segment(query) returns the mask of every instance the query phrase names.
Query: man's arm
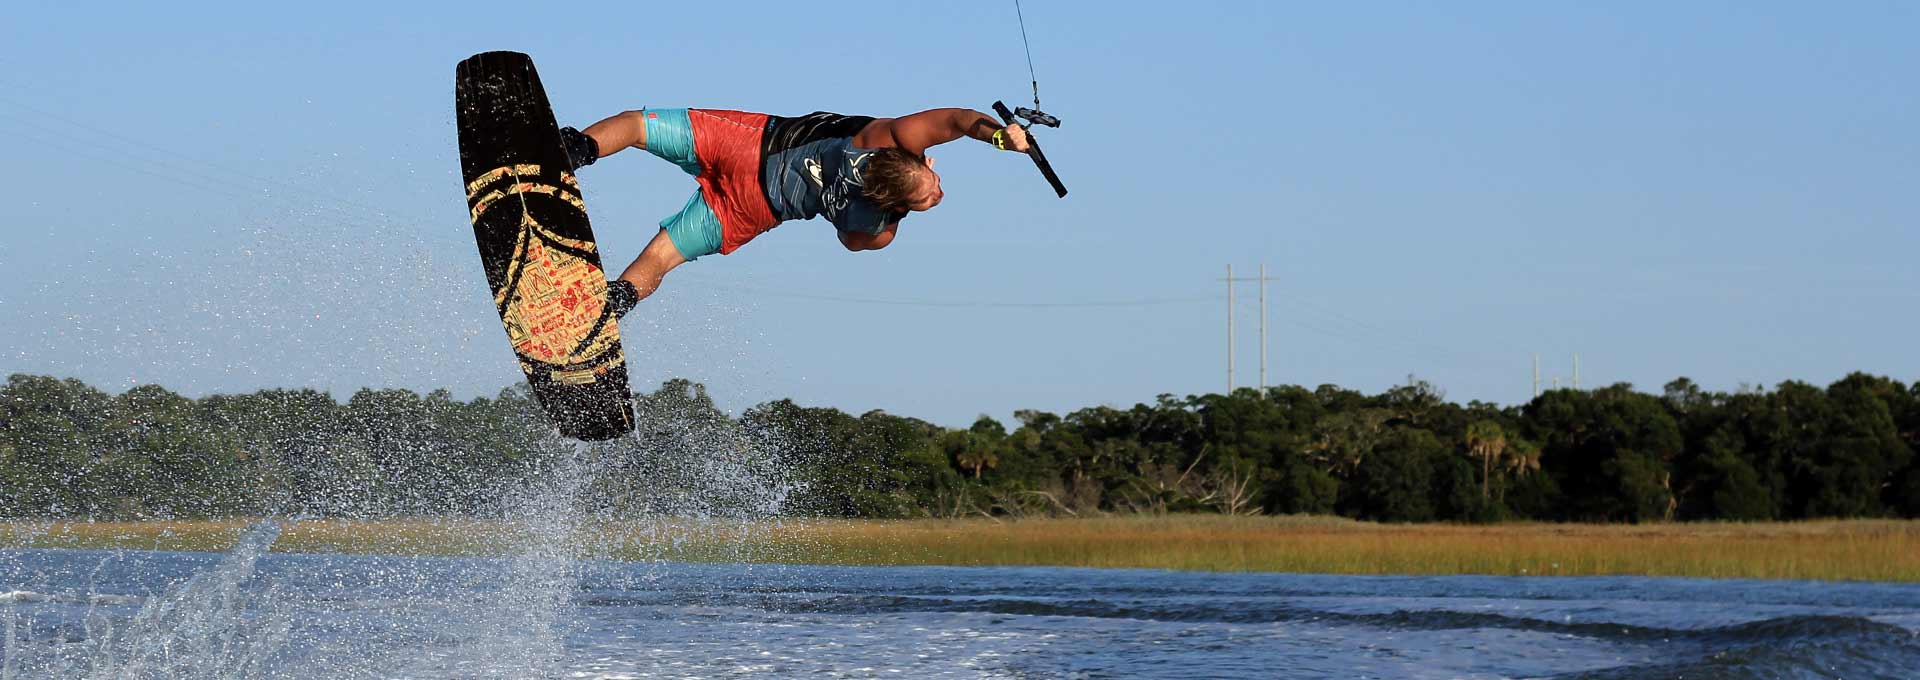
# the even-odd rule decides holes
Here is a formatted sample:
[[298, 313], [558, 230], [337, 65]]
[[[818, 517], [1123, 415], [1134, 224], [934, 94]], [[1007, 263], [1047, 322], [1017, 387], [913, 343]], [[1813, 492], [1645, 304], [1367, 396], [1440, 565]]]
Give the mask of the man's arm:
[[895, 237], [898, 226], [898, 221], [887, 225], [883, 231], [877, 234], [865, 234], [842, 231], [837, 232], [840, 241], [847, 250], [855, 252], [869, 250], [876, 250], [886, 247]]
[[1027, 144], [1025, 130], [1018, 125], [1008, 129], [988, 114], [964, 108], [944, 108], [924, 111], [899, 118], [878, 120], [861, 131], [854, 140], [855, 145], [866, 148], [897, 147], [920, 156], [929, 148], [965, 137], [992, 143], [996, 133], [1004, 129], [1003, 142], [1009, 150], [1025, 151]]

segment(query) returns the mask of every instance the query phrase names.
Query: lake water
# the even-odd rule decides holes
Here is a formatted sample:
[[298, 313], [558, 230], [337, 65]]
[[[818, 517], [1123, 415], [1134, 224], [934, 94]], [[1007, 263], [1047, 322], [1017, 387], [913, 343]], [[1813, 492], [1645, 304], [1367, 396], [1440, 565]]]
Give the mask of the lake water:
[[595, 562], [529, 555], [498, 559], [269, 554], [277, 528], [260, 524], [228, 554], [128, 551], [0, 550], [0, 620], [6, 636], [0, 678], [605, 678], [852, 677], [1051, 678], [1162, 677], [1486, 678], [1511, 677], [1671, 678], [1920, 678], [1920, 585], [1629, 578], [1375, 577], [1030, 568], [855, 568]]

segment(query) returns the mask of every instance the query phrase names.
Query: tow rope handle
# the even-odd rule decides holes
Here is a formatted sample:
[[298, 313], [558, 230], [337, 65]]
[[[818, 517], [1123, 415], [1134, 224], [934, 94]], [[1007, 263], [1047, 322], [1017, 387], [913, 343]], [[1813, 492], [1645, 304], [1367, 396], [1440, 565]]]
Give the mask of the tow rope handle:
[[[1068, 192], [1044, 155], [1029, 129], [1029, 147], [1027, 153], [1031, 158], [1059, 197], [1065, 197]], [[1039, 111], [1022, 108], [1019, 113], [1032, 124], [1044, 125], [1057, 128], [1060, 124], [1058, 119]], [[992, 105], [995, 111], [1003, 120], [1004, 124], [1011, 126], [1020, 124], [1015, 120], [1015, 112], [1008, 109], [1003, 102], [997, 101]]]

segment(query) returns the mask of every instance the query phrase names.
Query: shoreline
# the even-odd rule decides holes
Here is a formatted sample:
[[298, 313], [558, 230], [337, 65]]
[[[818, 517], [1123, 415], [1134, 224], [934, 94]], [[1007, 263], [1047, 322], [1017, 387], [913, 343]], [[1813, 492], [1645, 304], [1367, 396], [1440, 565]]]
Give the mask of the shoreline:
[[[1378, 524], [1331, 517], [1231, 517], [1212, 514], [1043, 519], [830, 520], [826, 519], [734, 520], [661, 519], [605, 522], [582, 521], [567, 537], [539, 536], [522, 524], [472, 518], [419, 518], [285, 521], [273, 552], [370, 554], [408, 556], [501, 556], [560, 541], [580, 559], [870, 566], [1036, 566], [1372, 575], [1643, 576], [1920, 582], [1920, 520], [1846, 520], [1760, 523], [1683, 523], [1634, 525], [1534, 524]], [[226, 551], [253, 519], [122, 522], [0, 521], [0, 548], [43, 548]]]

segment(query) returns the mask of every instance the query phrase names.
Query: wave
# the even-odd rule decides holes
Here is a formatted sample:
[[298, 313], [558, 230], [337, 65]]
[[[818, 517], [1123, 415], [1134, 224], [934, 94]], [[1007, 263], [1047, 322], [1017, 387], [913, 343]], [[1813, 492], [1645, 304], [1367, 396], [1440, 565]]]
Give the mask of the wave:
[[1655, 677], [1712, 680], [1752, 680], [1784, 678], [1909, 678], [1920, 665], [1920, 633], [1856, 617], [1832, 616], [1799, 616], [1753, 622], [1704, 631], [1693, 652], [1672, 654], [1688, 660], [1630, 666], [1555, 676], [1556, 680], [1620, 680]]
[[44, 602], [50, 596], [30, 591], [11, 591], [9, 592], [0, 592], [0, 603], [31, 602]]
[[141, 598], [134, 596], [106, 594], [86, 594], [44, 593], [22, 590], [0, 592], [0, 604], [64, 604], [119, 605], [137, 604], [141, 602]]
[[1284, 623], [1355, 626], [1406, 631], [1500, 629], [1585, 638], [1649, 649], [1661, 663], [1558, 676], [1602, 680], [1648, 677], [1726, 678], [1906, 677], [1920, 665], [1920, 631], [1855, 615], [1790, 615], [1703, 628], [1676, 628], [1595, 621], [1577, 622], [1499, 613], [1409, 609], [1363, 613], [1329, 611], [1294, 605], [1239, 601], [1177, 602], [1138, 600], [1021, 598], [998, 596], [972, 597], [790, 591], [733, 592], [652, 591], [592, 594], [576, 601], [583, 606], [654, 608], [729, 607], [759, 610], [778, 615], [807, 614], [870, 616], [875, 614], [970, 613], [1031, 617], [1073, 617], [1183, 623], [1265, 624]]
[[1493, 613], [1422, 610], [1364, 613], [1329, 612], [1298, 607], [1271, 607], [1248, 611], [1210, 605], [1132, 605], [1093, 600], [1066, 601], [924, 598], [892, 596], [833, 596], [786, 603], [785, 611], [823, 613], [973, 612], [1022, 616], [1067, 616], [1174, 622], [1212, 622], [1242, 624], [1299, 622], [1422, 631], [1493, 628], [1590, 638], [1660, 649], [1662, 657], [1689, 661], [1614, 669], [1596, 674], [1577, 674], [1564, 677], [1604, 680], [1651, 677], [1718, 678], [1874, 677], [1906, 678], [1920, 665], [1920, 632], [1857, 616], [1793, 615], [1707, 628], [1669, 628], [1600, 622], [1569, 622]]
[[586, 595], [575, 601], [585, 607], [672, 607], [689, 606], [758, 608], [769, 612], [864, 615], [926, 612], [995, 614], [1021, 616], [1056, 616], [1174, 622], [1246, 624], [1294, 622], [1357, 625], [1407, 630], [1435, 630], [1489, 628], [1517, 629], [1622, 641], [1694, 640], [1699, 641], [1787, 639], [1827, 636], [1879, 636], [1910, 641], [1920, 635], [1903, 627], [1856, 616], [1792, 615], [1706, 628], [1672, 628], [1598, 621], [1576, 622], [1498, 613], [1445, 610], [1403, 610], [1357, 613], [1269, 603], [1132, 601], [1100, 599], [1047, 599], [1008, 597], [951, 597], [897, 594], [856, 594], [791, 591], [734, 592], [654, 591]]

